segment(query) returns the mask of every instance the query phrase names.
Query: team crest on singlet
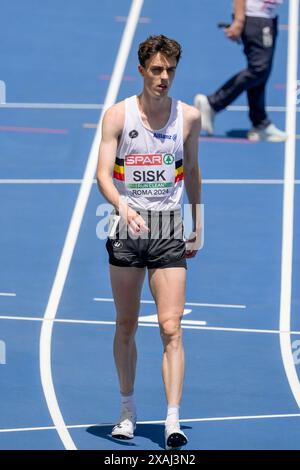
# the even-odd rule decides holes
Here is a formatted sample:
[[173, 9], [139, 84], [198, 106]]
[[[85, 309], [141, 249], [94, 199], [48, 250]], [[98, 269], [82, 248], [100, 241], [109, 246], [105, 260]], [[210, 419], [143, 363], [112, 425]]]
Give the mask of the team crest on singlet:
[[133, 196], [139, 196], [144, 195], [150, 197], [160, 197], [164, 194], [168, 194], [170, 189], [174, 186], [175, 180], [175, 156], [170, 153], [165, 154], [161, 153], [157, 153], [155, 154], [130, 154], [125, 156], [124, 166], [125, 174], [125, 185], [128, 192]]
[[137, 130], [134, 129], [129, 132], [129, 137], [133, 139], [133, 138], [137, 138], [139, 134]]

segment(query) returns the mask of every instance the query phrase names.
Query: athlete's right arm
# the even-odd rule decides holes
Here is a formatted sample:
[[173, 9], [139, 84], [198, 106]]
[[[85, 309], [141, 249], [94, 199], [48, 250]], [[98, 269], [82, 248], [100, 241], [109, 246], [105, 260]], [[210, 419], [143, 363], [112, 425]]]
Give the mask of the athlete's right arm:
[[115, 157], [117, 152], [118, 140], [121, 134], [124, 120], [124, 116], [121, 109], [119, 109], [119, 104], [110, 108], [105, 112], [102, 123], [102, 136], [100, 144], [99, 153], [97, 172], [97, 183], [100, 191], [108, 202], [111, 203], [117, 211], [123, 203], [122, 199], [113, 182], [113, 174], [115, 161]]
[[119, 193], [113, 182], [113, 173], [118, 144], [118, 139], [120, 138], [124, 124], [124, 103], [118, 103], [110, 108], [105, 112], [102, 124], [102, 137], [99, 150], [99, 155], [97, 171], [97, 183], [100, 191], [108, 202], [113, 205], [115, 209], [119, 212], [129, 226], [133, 233], [138, 234], [143, 230], [147, 230], [145, 222], [137, 212], [128, 206]]

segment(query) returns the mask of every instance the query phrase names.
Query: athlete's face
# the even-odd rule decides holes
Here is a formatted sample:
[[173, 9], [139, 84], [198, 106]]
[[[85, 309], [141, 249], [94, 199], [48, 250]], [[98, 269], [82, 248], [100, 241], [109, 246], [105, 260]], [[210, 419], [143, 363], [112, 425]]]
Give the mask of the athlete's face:
[[172, 84], [175, 74], [177, 62], [175, 57], [168, 57], [163, 54], [159, 52], [146, 61], [145, 67], [139, 66], [139, 70], [144, 79], [144, 86], [150, 94], [156, 97], [162, 97], [167, 95], [170, 88]]

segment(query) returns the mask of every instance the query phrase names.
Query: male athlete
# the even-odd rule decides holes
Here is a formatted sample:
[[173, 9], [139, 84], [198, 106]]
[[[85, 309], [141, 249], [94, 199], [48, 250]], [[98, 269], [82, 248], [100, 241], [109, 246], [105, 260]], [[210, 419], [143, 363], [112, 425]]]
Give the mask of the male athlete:
[[[161, 35], [150, 37], [139, 46], [139, 72], [143, 79], [143, 92], [138, 96], [133, 96], [118, 103], [107, 110], [104, 116], [97, 174], [97, 180], [100, 191], [115, 208], [111, 217], [110, 231], [106, 246], [109, 256], [111, 283], [117, 315], [114, 343], [114, 357], [119, 379], [121, 396], [121, 416], [119, 422], [112, 430], [112, 437], [120, 439], [133, 439], [136, 423], [136, 409], [133, 397], [137, 354], [135, 340], [135, 334], [137, 330], [141, 291], [147, 267], [150, 288], [156, 304], [160, 331], [164, 349], [162, 371], [168, 407], [165, 429], [166, 449], [179, 449], [187, 443], [187, 438], [180, 428], [179, 419], [179, 409], [182, 393], [184, 373], [184, 353], [182, 341], [181, 320], [185, 303], [186, 259], [196, 256], [201, 234], [201, 226], [199, 217], [201, 178], [198, 162], [198, 140], [201, 124], [199, 111], [193, 107], [169, 97], [168, 93], [172, 84], [181, 54], [181, 46], [174, 40]], [[184, 183], [192, 210], [193, 231], [188, 240], [184, 242], [181, 211]]]

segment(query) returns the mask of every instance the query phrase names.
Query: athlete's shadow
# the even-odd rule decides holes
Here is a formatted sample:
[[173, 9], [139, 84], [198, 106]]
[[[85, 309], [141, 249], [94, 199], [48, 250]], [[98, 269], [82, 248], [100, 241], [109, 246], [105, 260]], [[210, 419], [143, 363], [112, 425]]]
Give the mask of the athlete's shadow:
[[215, 142], [224, 142], [229, 141], [227, 142], [232, 142], [236, 141], [237, 142], [243, 141], [247, 141], [250, 143], [254, 143], [250, 141], [249, 140], [247, 136], [248, 130], [246, 129], [231, 129], [233, 130], [226, 131], [225, 134], [218, 134], [208, 135], [204, 134], [200, 136], [200, 141]]
[[[164, 425], [160, 424], [138, 424], [135, 433], [135, 437], [142, 437], [148, 439], [159, 446], [163, 450], [165, 445], [164, 438]], [[136, 447], [136, 444], [134, 443], [134, 439], [130, 440], [121, 440], [112, 438], [110, 434], [112, 429], [112, 425], [95, 425], [87, 428], [87, 432], [93, 435], [119, 444], [125, 447]], [[187, 429], [191, 429], [191, 427], [182, 425], [181, 427], [183, 431]]]

